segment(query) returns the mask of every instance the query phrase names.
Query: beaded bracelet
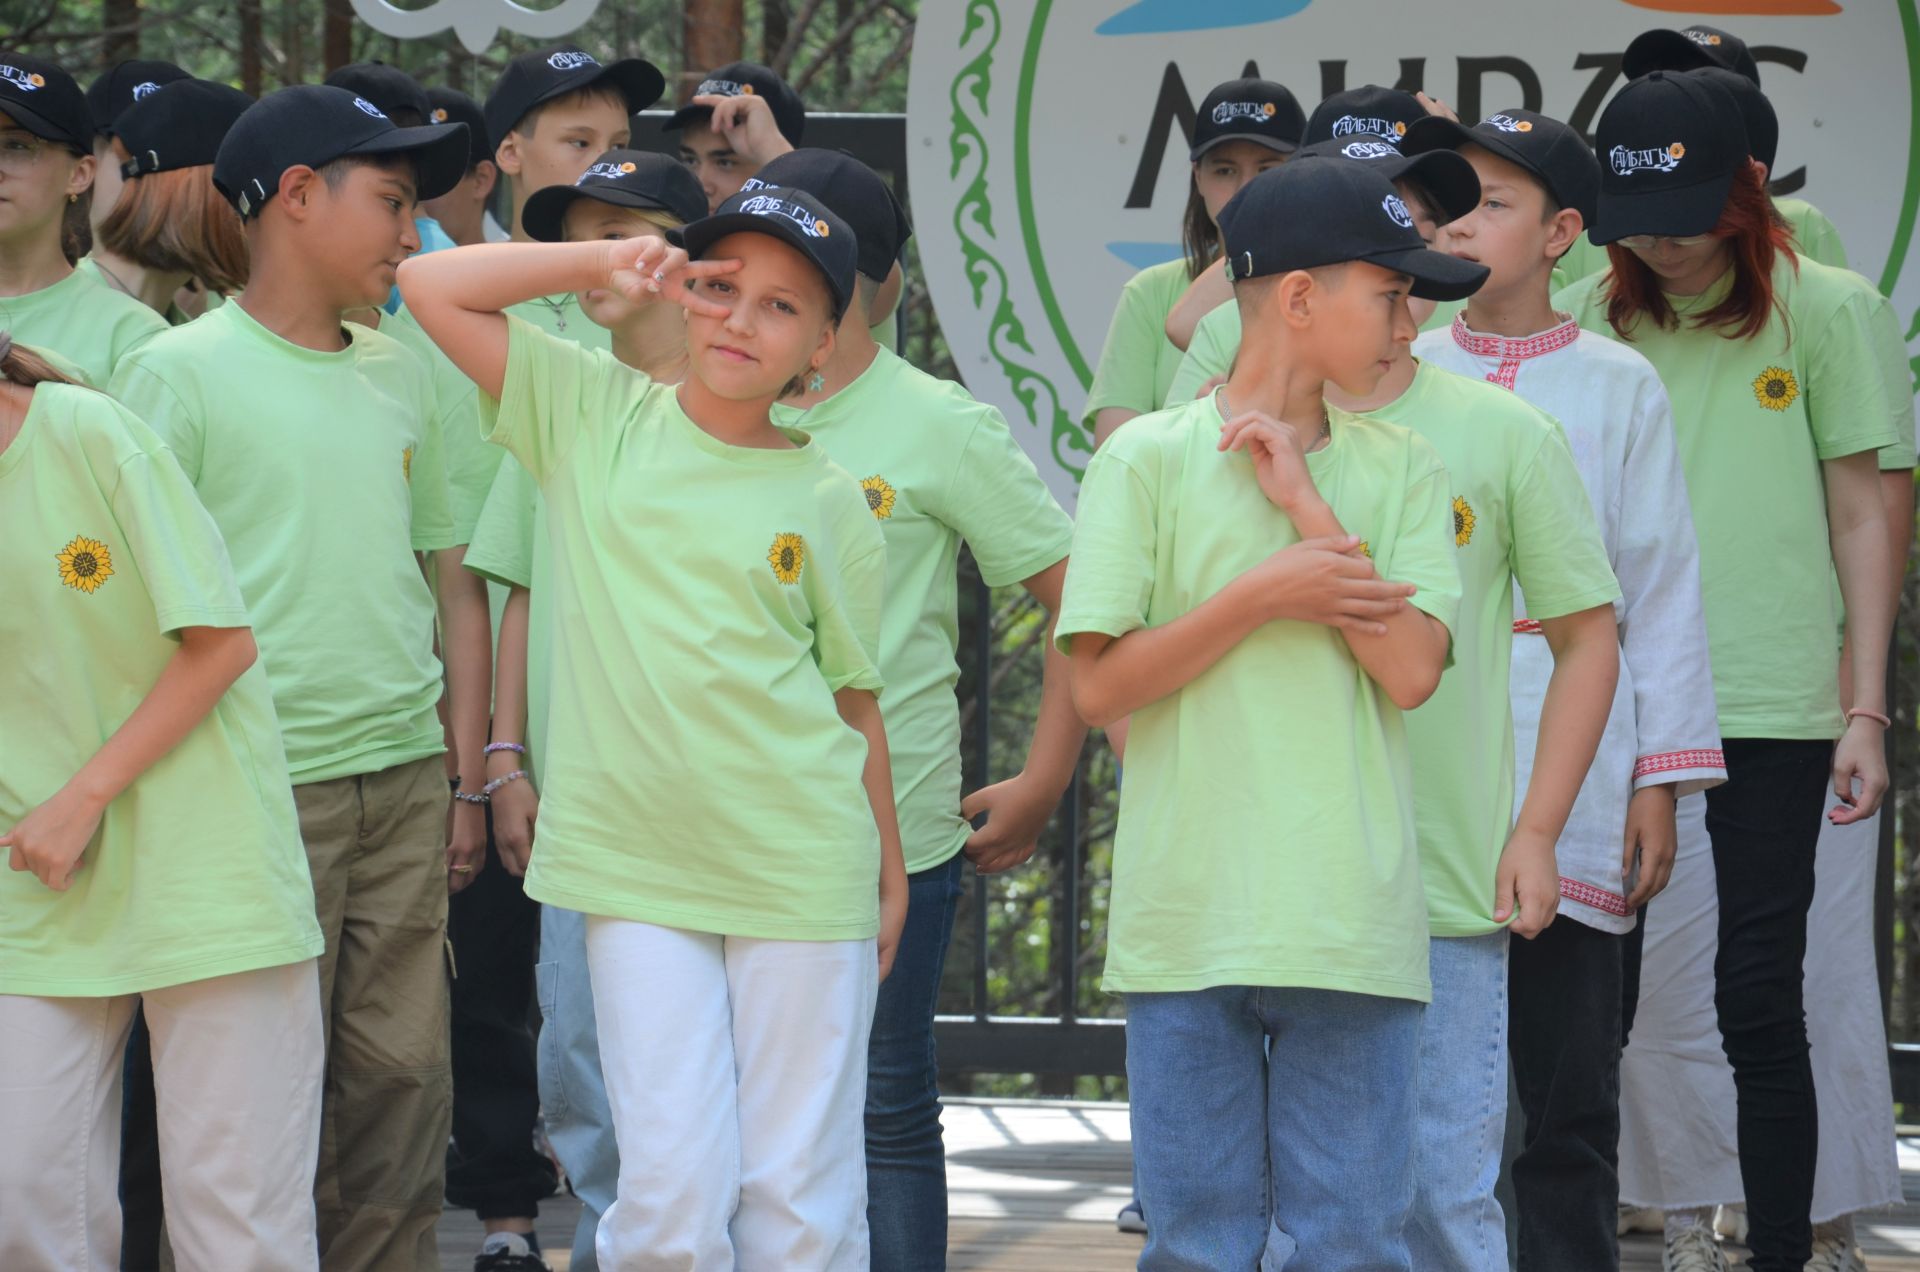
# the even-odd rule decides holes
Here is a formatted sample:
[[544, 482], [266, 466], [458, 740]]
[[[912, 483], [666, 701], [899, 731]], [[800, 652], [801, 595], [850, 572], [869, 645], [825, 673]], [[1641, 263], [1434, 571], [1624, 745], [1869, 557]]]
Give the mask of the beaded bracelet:
[[1863, 717], [1877, 722], [1884, 727], [1891, 727], [1892, 721], [1889, 716], [1880, 712], [1863, 708], [1855, 708], [1846, 712], [1845, 717], [1849, 723], [1856, 717]]
[[485, 784], [483, 788], [483, 798], [489, 798], [493, 792], [513, 781], [527, 777], [526, 771], [516, 769], [504, 775]]
[[521, 755], [527, 754], [527, 748], [523, 745], [512, 742], [493, 742], [484, 747], [483, 756], [489, 756], [498, 752], [511, 752]]
[[454, 799], [467, 804], [484, 805], [490, 803], [490, 790], [484, 788], [482, 793], [476, 794], [457, 790], [453, 792]]

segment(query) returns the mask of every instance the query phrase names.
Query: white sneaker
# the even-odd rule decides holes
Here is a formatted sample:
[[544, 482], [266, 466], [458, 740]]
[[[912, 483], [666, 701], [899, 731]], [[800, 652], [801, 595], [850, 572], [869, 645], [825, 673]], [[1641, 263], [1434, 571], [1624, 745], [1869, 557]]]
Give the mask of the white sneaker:
[[1668, 1237], [1663, 1254], [1663, 1272], [1730, 1272], [1729, 1265], [1711, 1229], [1704, 1226], [1695, 1225], [1680, 1229]]
[[1867, 1272], [1867, 1265], [1857, 1245], [1840, 1235], [1823, 1235], [1816, 1229], [1812, 1256], [1805, 1266], [1808, 1272]]
[[1742, 1204], [1717, 1206], [1712, 1227], [1721, 1239], [1744, 1245], [1747, 1241], [1750, 1227], [1746, 1207]]
[[1661, 1233], [1664, 1229], [1664, 1215], [1658, 1208], [1638, 1207], [1622, 1204], [1618, 1206], [1617, 1235], [1623, 1236], [1633, 1233]]

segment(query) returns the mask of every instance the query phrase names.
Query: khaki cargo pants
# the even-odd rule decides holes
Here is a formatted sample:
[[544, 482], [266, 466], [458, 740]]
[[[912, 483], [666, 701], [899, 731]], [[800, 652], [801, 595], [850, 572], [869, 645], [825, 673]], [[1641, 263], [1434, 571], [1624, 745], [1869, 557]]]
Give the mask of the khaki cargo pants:
[[327, 949], [318, 963], [328, 1048], [315, 1193], [321, 1263], [326, 1272], [438, 1272], [435, 1225], [441, 1213], [445, 1159], [451, 1116], [445, 833], [449, 793], [441, 760], [435, 756], [362, 775], [300, 785], [293, 788]]

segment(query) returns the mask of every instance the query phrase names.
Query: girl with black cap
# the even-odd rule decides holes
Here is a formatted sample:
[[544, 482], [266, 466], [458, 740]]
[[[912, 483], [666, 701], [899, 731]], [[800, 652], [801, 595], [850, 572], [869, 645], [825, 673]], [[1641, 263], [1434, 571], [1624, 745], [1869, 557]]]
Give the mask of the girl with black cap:
[[[1081, 420], [1092, 430], [1096, 446], [1130, 418], [1163, 408], [1183, 348], [1169, 338], [1169, 320], [1190, 289], [1211, 266], [1217, 269], [1221, 240], [1218, 214], [1232, 196], [1257, 174], [1285, 162], [1301, 143], [1307, 120], [1294, 95], [1281, 84], [1255, 79], [1237, 79], [1215, 86], [1200, 103], [1193, 132], [1189, 192], [1182, 228], [1182, 256], [1143, 269], [1125, 285], [1108, 332]], [[1221, 302], [1215, 296], [1193, 311], [1184, 325], [1188, 334], [1202, 312]]]
[[[480, 388], [492, 431], [538, 481], [547, 506], [556, 626], [546, 785], [526, 891], [538, 901], [586, 913], [586, 944], [605, 1074], [621, 1157], [619, 1190], [595, 1240], [602, 1267], [674, 1256], [690, 1265], [848, 1269], [867, 1265], [863, 1140], [864, 1058], [878, 981], [888, 971], [905, 917], [905, 881], [875, 665], [886, 545], [859, 487], [804, 434], [775, 428], [769, 410], [827, 361], [854, 282], [858, 248], [852, 230], [807, 194], [779, 188], [740, 194], [672, 239], [467, 247], [405, 262], [400, 275], [409, 310]], [[686, 307], [690, 372], [676, 388], [501, 313], [531, 295], [601, 289]]]
[[93, 123], [82, 89], [65, 70], [46, 59], [0, 50], [0, 321], [11, 328], [16, 341], [58, 354], [94, 384], [104, 386], [121, 356], [167, 325], [157, 314], [73, 267], [91, 248], [90, 202], [96, 164], [92, 151]]
[[1855, 649], [1884, 651], [1891, 633], [1890, 559], [1875, 452], [1901, 439], [1874, 350], [1868, 298], [1840, 272], [1799, 257], [1769, 200], [1736, 101], [1723, 86], [1695, 75], [1654, 72], [1624, 87], [1599, 121], [1597, 146], [1603, 174], [1594, 239], [1609, 246], [1610, 270], [1572, 285], [1554, 300], [1589, 329], [1627, 341], [1653, 363], [1669, 392], [1696, 528], [1719, 723], [1729, 781], [1705, 794], [1704, 820], [1716, 869], [1720, 918], [1714, 1006], [1739, 1095], [1739, 1150], [1750, 1216], [1751, 1266], [1763, 1272], [1800, 1272], [1810, 1258], [1817, 1115], [1802, 997], [1802, 971], [1822, 809], [1829, 786], [1839, 802], [1826, 815], [1839, 826], [1871, 817], [1886, 791], [1884, 658], [1853, 658], [1848, 685], [1839, 684], [1833, 578], [1838, 575], [1849, 641]]

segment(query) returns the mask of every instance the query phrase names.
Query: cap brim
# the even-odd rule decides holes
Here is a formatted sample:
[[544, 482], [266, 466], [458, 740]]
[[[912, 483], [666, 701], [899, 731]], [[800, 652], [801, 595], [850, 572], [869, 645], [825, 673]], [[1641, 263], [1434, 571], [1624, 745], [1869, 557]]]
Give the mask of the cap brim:
[[[707, 217], [667, 233], [668, 241], [684, 248], [692, 259], [701, 259], [714, 243], [731, 234], [742, 232], [764, 234], [782, 240], [818, 264], [811, 242], [793, 223], [780, 216], [763, 216], [737, 212]], [[844, 283], [822, 267], [821, 273], [839, 306], [844, 307], [852, 302], [850, 280]]]
[[77, 147], [91, 153], [92, 137], [77, 138], [69, 134], [66, 130], [14, 99], [0, 100], [0, 114], [4, 114], [23, 127], [31, 134], [44, 140]]
[[344, 151], [337, 157], [412, 154], [418, 158], [419, 187], [415, 195], [417, 201], [431, 200], [449, 192], [465, 176], [469, 145], [466, 126], [463, 122], [398, 128], [375, 136]]
[[612, 84], [627, 103], [629, 114], [637, 114], [658, 102], [665, 90], [665, 78], [660, 70], [642, 59], [628, 58], [595, 67], [581, 68], [594, 73], [582, 75], [538, 100], [542, 102], [604, 82]]
[[1361, 258], [1379, 267], [1405, 274], [1414, 280], [1409, 292], [1413, 297], [1443, 302], [1465, 299], [1481, 288], [1489, 273], [1488, 267], [1427, 248], [1411, 248], [1391, 251]]
[[1595, 225], [1588, 228], [1588, 238], [1598, 247], [1632, 236], [1692, 237], [1707, 234], [1719, 223], [1734, 177], [1732, 172], [1684, 187], [1627, 194], [1610, 194], [1603, 189], [1598, 200]]
[[1690, 70], [1702, 67], [1724, 65], [1678, 30], [1653, 30], [1636, 37], [1629, 45], [1622, 57], [1622, 72], [1629, 82], [1657, 70]]
[[1300, 148], [1299, 143], [1285, 138], [1277, 138], [1269, 134], [1249, 132], [1230, 132], [1213, 137], [1190, 150], [1190, 161], [1197, 161], [1209, 151], [1225, 143], [1235, 141], [1249, 141], [1284, 155], [1291, 155]]
[[681, 214], [660, 199], [611, 185], [598, 186], [553, 186], [536, 191], [529, 199], [523, 211], [523, 225], [528, 235], [537, 241], [558, 242], [564, 239], [564, 219], [567, 211], [577, 200], [586, 199], [616, 207], [660, 211], [684, 221]]
[[1375, 164], [1389, 180], [1408, 178], [1418, 182], [1440, 205], [1440, 209], [1445, 215], [1444, 224], [1468, 215], [1478, 206], [1481, 192], [1478, 176], [1468, 159], [1451, 149], [1439, 149], [1404, 157], [1399, 160], [1385, 160]]
[[711, 118], [712, 108], [704, 105], [686, 105], [678, 109], [660, 125], [662, 132], [678, 131], [695, 124], [703, 124]]

